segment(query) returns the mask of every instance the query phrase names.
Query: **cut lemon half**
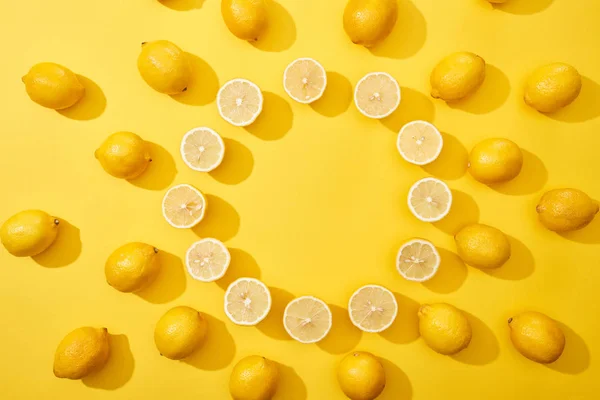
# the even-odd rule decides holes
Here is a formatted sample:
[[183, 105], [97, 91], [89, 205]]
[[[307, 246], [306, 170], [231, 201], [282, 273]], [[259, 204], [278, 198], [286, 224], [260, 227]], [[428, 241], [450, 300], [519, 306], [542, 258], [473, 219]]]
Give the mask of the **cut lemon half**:
[[397, 269], [401, 276], [409, 281], [422, 282], [429, 280], [437, 273], [440, 263], [440, 257], [438, 252], [434, 245], [430, 242], [422, 239], [413, 239], [403, 244], [398, 252], [397, 261]]
[[395, 297], [389, 290], [381, 286], [375, 285], [367, 285], [358, 289], [351, 297], [349, 301], [348, 308], [349, 315], [351, 320], [354, 325], [363, 331], [368, 332], [380, 332], [390, 327], [397, 315], [398, 307]]
[[173, 187], [168, 190], [163, 199], [162, 206], [163, 215], [166, 221], [172, 226], [176, 228], [191, 228], [198, 224], [204, 217], [206, 206], [206, 200], [199, 190], [187, 184], [181, 184]]
[[225, 274], [229, 266], [231, 258], [230, 254], [226, 246], [218, 240], [211, 238], [206, 238], [196, 242], [190, 246], [186, 254], [186, 266], [189, 273], [194, 279], [204, 282], [212, 282], [222, 278]]
[[443, 145], [443, 139], [438, 129], [433, 124], [423, 121], [414, 121], [408, 123], [402, 127], [398, 135], [397, 142], [397, 147], [400, 154], [405, 160], [413, 164], [420, 165], [425, 165], [430, 163], [437, 159], [441, 152]]
[[270, 292], [266, 285], [254, 278], [241, 278], [230, 284], [225, 294], [224, 309], [227, 316], [234, 324], [249, 326], [256, 325], [267, 316], [271, 308], [272, 301]]
[[284, 312], [283, 323], [285, 329], [292, 338], [302, 343], [314, 343], [323, 339], [329, 332], [332, 326], [332, 315], [330, 310], [326, 303], [319, 299], [311, 296], [304, 296], [292, 300], [286, 307]]
[[225, 145], [220, 135], [210, 128], [204, 127], [199, 127], [191, 130], [185, 134], [182, 140], [180, 150], [182, 157], [187, 166], [194, 170], [204, 172], [210, 172], [219, 166], [223, 159], [225, 151]]
[[310, 58], [299, 58], [289, 64], [285, 70], [283, 80], [283, 85], [286, 92], [291, 98], [300, 103], [309, 104], [319, 99], [324, 93], [327, 83], [326, 72], [322, 65], [315, 60]]
[[370, 118], [379, 119], [387, 117], [396, 110], [400, 103], [401, 97], [401, 93], [400, 88], [396, 80], [390, 75], [384, 72], [374, 72], [368, 74], [361, 79], [356, 86], [354, 96], [355, 103], [359, 111], [364, 115]]
[[441, 220], [447, 215], [450, 210], [452, 202], [452, 193], [448, 186], [443, 182], [434, 178], [425, 178], [416, 182], [410, 189], [408, 196], [408, 205], [411, 212], [420, 220], [426, 222], [433, 222]]
[[234, 79], [224, 84], [220, 89], [217, 95], [217, 105], [221, 117], [234, 126], [247, 126], [253, 123], [261, 112], [263, 105], [263, 96], [261, 91], [257, 85], [245, 79]]

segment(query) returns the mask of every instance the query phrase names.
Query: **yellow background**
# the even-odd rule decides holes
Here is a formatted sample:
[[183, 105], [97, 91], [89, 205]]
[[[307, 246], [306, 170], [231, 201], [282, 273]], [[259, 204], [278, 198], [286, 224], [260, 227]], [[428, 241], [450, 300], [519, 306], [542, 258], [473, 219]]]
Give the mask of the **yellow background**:
[[[382, 356], [389, 382], [380, 399], [593, 399], [598, 395], [599, 356], [600, 217], [584, 230], [563, 236], [547, 231], [536, 221], [535, 204], [545, 189], [571, 186], [600, 199], [598, 152], [600, 145], [600, 56], [598, 52], [600, 4], [593, 0], [512, 0], [496, 9], [483, 0], [399, 0], [399, 20], [389, 39], [371, 51], [352, 44], [341, 27], [345, 0], [284, 0], [272, 5], [270, 32], [254, 46], [230, 35], [221, 18], [219, 0], [111, 0], [2, 1], [0, 12], [3, 60], [0, 64], [2, 139], [0, 149], [1, 177], [0, 220], [22, 209], [41, 208], [64, 220], [58, 240], [48, 252], [34, 259], [13, 257], [0, 249], [0, 391], [2, 399], [165, 399], [228, 399], [227, 382], [233, 363], [254, 352], [282, 363], [282, 381], [276, 399], [343, 399], [333, 372], [343, 355], [358, 348]], [[66, 332], [83, 325], [106, 326], [113, 335], [113, 357], [104, 371], [82, 381], [59, 380], [51, 374], [54, 349]], [[141, 42], [167, 38], [193, 55], [194, 81], [187, 94], [174, 98], [154, 92], [141, 79], [135, 66]], [[567, 340], [565, 354], [555, 365], [543, 366], [524, 359], [511, 346], [506, 320], [514, 313], [530, 309], [542, 311], [564, 324]], [[146, 241], [164, 250], [163, 271], [155, 285], [139, 295], [118, 293], [104, 282], [103, 262], [114, 249], [129, 241]], [[555, 60], [571, 63], [584, 75], [582, 95], [569, 107], [552, 116], [540, 115], [522, 102], [523, 81], [533, 68]], [[454, 358], [434, 354], [417, 335], [416, 309], [423, 302], [449, 302], [469, 313], [474, 336], [469, 348]], [[209, 315], [210, 335], [203, 349], [183, 363], [161, 358], [153, 343], [154, 323], [174, 305], [189, 305]], [[459, 49], [478, 53], [489, 63], [485, 84], [469, 100], [450, 106], [429, 97], [428, 73], [440, 58]], [[61, 113], [42, 108], [28, 99], [20, 79], [35, 62], [56, 61], [85, 77], [87, 95], [81, 104]], [[512, 182], [494, 187], [480, 185], [465, 172], [467, 151], [482, 138], [509, 137], [526, 151], [523, 172]], [[462, 264], [456, 256], [452, 235], [463, 224], [477, 221], [495, 226], [511, 236], [513, 258], [500, 270], [488, 274]], [[151, 141], [154, 161], [144, 176], [132, 182], [115, 179], [104, 172], [92, 155], [107, 134], [128, 129]], [[396, 323], [384, 334], [362, 334], [348, 321], [345, 306], [352, 291], [367, 283], [381, 283], [397, 293], [400, 309]], [[294, 296], [315, 295], [332, 305], [335, 323], [329, 336], [319, 345], [302, 345], [289, 339], [280, 322], [284, 306]], [[274, 305], [270, 316], [256, 327], [237, 327], [222, 312], [224, 288], [241, 275], [261, 278], [272, 290]], [[352, 87], [365, 73], [382, 70], [393, 74], [402, 86], [403, 102], [391, 118], [380, 121], [365, 119], [351, 102]], [[218, 87], [236, 76], [252, 80], [264, 90], [264, 114], [248, 129], [232, 127], [220, 118], [214, 101]], [[440, 159], [424, 169], [404, 162], [395, 148], [396, 133], [405, 122], [416, 119], [432, 121], [444, 132], [445, 146]], [[192, 281], [183, 270], [182, 259], [191, 242], [210, 235], [226, 242], [234, 258], [226, 278], [211, 284]], [[426, 175], [444, 179], [454, 191], [455, 205], [445, 221], [433, 225], [416, 221], [405, 204], [409, 185]], [[282, 71], [292, 59], [309, 56], [319, 60], [327, 69], [330, 83], [324, 98], [312, 106], [294, 103], [282, 90]], [[194, 230], [175, 230], [163, 220], [159, 205], [168, 186], [190, 182], [208, 195], [207, 218]], [[224, 136], [228, 152], [221, 168], [209, 174], [194, 172], [183, 164], [178, 150], [183, 133], [195, 126], [209, 126]], [[438, 276], [425, 285], [404, 281], [395, 270], [395, 255], [402, 242], [413, 236], [426, 237], [439, 247], [443, 260]]]

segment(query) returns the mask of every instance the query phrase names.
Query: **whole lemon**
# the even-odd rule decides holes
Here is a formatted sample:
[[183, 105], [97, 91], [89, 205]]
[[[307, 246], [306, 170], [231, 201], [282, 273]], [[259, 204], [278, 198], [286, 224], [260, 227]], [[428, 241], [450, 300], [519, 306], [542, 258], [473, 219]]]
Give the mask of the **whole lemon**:
[[521, 354], [529, 359], [539, 363], [551, 363], [557, 360], [561, 355], [565, 346], [565, 336], [558, 324], [552, 319], [541, 313], [528, 311], [511, 318], [508, 321], [511, 340], [514, 346]]
[[493, 227], [482, 224], [472, 224], [461, 229], [455, 236], [455, 240], [458, 254], [465, 263], [474, 267], [485, 269], [497, 268], [503, 265], [511, 257], [511, 246], [509, 240], [503, 232]]
[[222, 0], [221, 5], [221, 10], [222, 16], [227, 27], [235, 36], [241, 39], [249, 41], [256, 41], [265, 32], [268, 22], [268, 17], [267, 8], [265, 0]]
[[206, 319], [203, 314], [192, 308], [184, 306], [179, 306], [171, 309], [162, 316], [155, 327], [154, 336], [155, 344], [161, 355], [173, 360], [179, 360], [188, 357], [195, 351], [200, 348], [204, 341], [206, 336], [208, 327]]
[[150, 284], [157, 277], [160, 267], [160, 263], [158, 254], [158, 249], [148, 244], [134, 242], [126, 244], [118, 248], [110, 255], [105, 264], [105, 275], [108, 284], [121, 292], [133, 292], [141, 290]]
[[106, 328], [81, 327], [71, 332], [64, 337], [57, 348], [55, 354], [53, 371], [55, 376], [59, 378], [76, 379], [80, 379], [101, 368], [106, 364], [110, 354], [109, 335]]
[[142, 49], [137, 62], [138, 69], [142, 77], [146, 83], [158, 92], [171, 95], [181, 93], [186, 90], [191, 78], [192, 73], [188, 57], [177, 45], [165, 40], [160, 40], [156, 41], [142, 43]]
[[430, 77], [431, 91], [431, 96], [435, 98], [440, 98], [445, 101], [455, 101], [466, 97], [476, 91], [481, 85], [485, 78], [485, 61], [478, 55], [468, 52], [458, 52], [448, 56], [441, 60], [433, 70]]
[[94, 154], [106, 172], [115, 177], [125, 179], [132, 179], [142, 174], [152, 160], [150, 156], [148, 143], [143, 140], [140, 136], [130, 132], [118, 132], [109, 136], [95, 152]]
[[42, 106], [52, 109], [59, 110], [71, 107], [83, 97], [85, 92], [85, 88], [74, 73], [64, 66], [58, 64], [47, 62], [34, 65], [26, 75], [21, 78], [25, 85], [27, 93], [32, 100]]
[[581, 229], [588, 225], [599, 211], [599, 205], [586, 194], [582, 191], [575, 189], [567, 188], [551, 190], [545, 193], [540, 200], [536, 208], [539, 220], [547, 229], [557, 232], [566, 232]]
[[457, 353], [466, 348], [470, 343], [472, 336], [472, 332], [470, 324], [464, 313], [452, 305], [441, 303], [427, 305], [421, 306], [418, 312], [419, 322], [419, 332], [428, 346], [438, 353], [446, 355], [452, 355]]
[[472, 150], [469, 157], [469, 170], [472, 176], [480, 182], [487, 184], [503, 182], [513, 179], [520, 173], [523, 163], [523, 155], [521, 149], [513, 142], [507, 139], [499, 138], [491, 138], [478, 143]]
[[575, 68], [567, 64], [561, 63], [553, 63], [541, 67], [534, 71], [527, 81], [525, 87], [524, 100], [528, 105], [541, 112], [546, 113], [552, 113], [568, 105], [576, 99], [581, 91], [582, 83], [581, 76]]
[[384, 369], [380, 361], [373, 355], [367, 352], [354, 352], [344, 357], [338, 367], [337, 372], [337, 377], [340, 387], [346, 396], [353, 400], [372, 400], [379, 396], [384, 389], [386, 384], [386, 378]]
[[346, 6], [343, 17], [343, 25], [346, 32], [353, 43], [362, 45], [366, 47], [371, 47], [386, 38], [392, 30], [397, 20], [398, 6], [396, 0], [349, 0]]
[[14, 215], [4, 222], [0, 229], [0, 239], [5, 248], [14, 256], [21, 257], [35, 256], [50, 247], [56, 238], [58, 233], [59, 220], [43, 211], [37, 210], [25, 210]]
[[270, 400], [275, 394], [277, 388], [279, 377], [279, 370], [277, 364], [273, 361], [261, 356], [253, 355], [241, 359], [233, 368], [230, 378], [229, 387], [231, 396], [235, 400]]

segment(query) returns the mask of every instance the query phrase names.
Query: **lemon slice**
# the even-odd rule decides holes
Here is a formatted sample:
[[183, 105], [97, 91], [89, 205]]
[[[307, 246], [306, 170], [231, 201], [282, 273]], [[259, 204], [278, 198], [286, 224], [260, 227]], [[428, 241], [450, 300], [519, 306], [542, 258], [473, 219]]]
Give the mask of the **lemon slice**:
[[224, 84], [220, 89], [217, 96], [217, 105], [221, 117], [234, 126], [247, 126], [253, 123], [261, 112], [263, 105], [263, 96], [261, 91], [257, 85], [245, 79], [234, 79]]
[[186, 266], [189, 273], [194, 279], [204, 282], [212, 282], [222, 278], [225, 274], [229, 266], [231, 258], [230, 254], [226, 246], [218, 240], [211, 238], [205, 238], [191, 245], [186, 254]]
[[360, 288], [351, 296], [348, 306], [349, 315], [351, 320], [354, 325], [363, 331], [368, 332], [380, 332], [390, 327], [397, 315], [398, 307], [395, 297], [389, 290], [381, 286], [375, 285], [367, 285]]
[[271, 295], [269, 290], [263, 283], [256, 279], [250, 278], [241, 278], [230, 284], [225, 294], [224, 310], [229, 319], [236, 324], [248, 326], [256, 325], [267, 316], [271, 308]]
[[301, 343], [314, 343], [323, 339], [329, 332], [332, 326], [332, 315], [330, 310], [326, 303], [319, 299], [311, 296], [304, 296], [292, 300], [286, 307], [284, 312], [283, 323], [285, 329], [291, 337]]
[[220, 135], [210, 128], [204, 127], [199, 127], [191, 130], [185, 134], [182, 140], [180, 150], [182, 157], [187, 166], [194, 170], [204, 172], [210, 172], [219, 166], [223, 159], [225, 151], [225, 145]]
[[310, 58], [299, 58], [289, 64], [285, 70], [283, 80], [283, 85], [285, 90], [290, 97], [296, 101], [301, 103], [308, 104], [318, 100], [324, 93], [327, 83], [326, 72], [322, 65], [315, 60]]
[[413, 239], [403, 244], [398, 252], [397, 261], [397, 269], [401, 276], [409, 281], [422, 282], [429, 280], [437, 273], [440, 263], [440, 257], [438, 252], [434, 245], [430, 242], [422, 239]]
[[434, 178], [425, 178], [416, 182], [410, 189], [408, 196], [408, 205], [411, 212], [420, 220], [426, 222], [433, 222], [441, 220], [447, 215], [450, 210], [452, 202], [452, 193], [448, 186], [443, 182]]
[[400, 88], [396, 80], [389, 74], [382, 72], [374, 72], [368, 74], [361, 79], [356, 86], [354, 96], [355, 103], [360, 112], [367, 117], [377, 119], [385, 118], [395, 111], [399, 105], [401, 98], [401, 93]]
[[200, 191], [188, 184], [181, 184], [173, 187], [168, 190], [163, 199], [162, 206], [163, 216], [170, 225], [176, 228], [191, 228], [198, 224], [204, 217], [206, 206], [206, 200]]
[[430, 163], [437, 159], [441, 152], [443, 145], [443, 139], [438, 129], [433, 124], [423, 121], [414, 121], [408, 123], [402, 127], [398, 135], [397, 142], [397, 147], [400, 154], [405, 160], [413, 164], [420, 165], [425, 165]]

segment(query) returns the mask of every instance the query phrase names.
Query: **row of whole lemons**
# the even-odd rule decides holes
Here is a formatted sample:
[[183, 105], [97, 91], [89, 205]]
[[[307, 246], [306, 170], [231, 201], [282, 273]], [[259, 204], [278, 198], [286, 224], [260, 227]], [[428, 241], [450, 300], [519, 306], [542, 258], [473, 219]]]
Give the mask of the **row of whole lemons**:
[[[111, 354], [107, 329], [85, 327], [74, 330], [63, 339], [56, 350], [54, 372], [57, 377], [79, 379], [101, 368]], [[170, 41], [143, 42], [137, 65], [142, 78], [158, 92], [175, 95], [185, 91], [192, 80], [187, 54]], [[175, 307], [163, 315], [156, 325], [154, 336], [159, 353], [172, 360], [185, 358], [201, 347], [208, 330], [206, 318], [198, 311], [188, 307]], [[150, 285], [160, 269], [160, 252], [153, 246], [142, 243], [129, 243], [112, 252], [105, 265], [106, 280], [111, 286], [122, 292], [136, 292]], [[509, 320], [512, 343], [528, 359], [543, 363], [553, 362], [560, 357], [565, 345], [564, 335], [555, 321], [539, 312], [524, 312]], [[418, 313], [420, 334], [433, 350], [446, 355], [454, 354], [469, 346], [472, 329], [464, 313], [448, 303], [422, 305]], [[553, 112], [571, 103], [581, 91], [581, 77], [573, 67], [559, 62], [539, 68], [530, 76], [525, 88], [525, 102], [541, 112]], [[14, 256], [35, 256], [50, 247], [58, 233], [60, 220], [40, 210], [26, 210], [11, 217], [0, 227], [0, 237], [5, 248]], [[45, 107], [58, 110], [71, 107], [85, 95], [85, 89], [74, 73], [59, 64], [41, 63], [33, 67], [23, 79], [30, 99]], [[460, 52], [444, 58], [431, 73], [431, 96], [450, 102], [467, 97], [479, 88], [485, 79], [485, 61], [474, 53]], [[386, 38], [396, 22], [397, 0], [350, 0], [343, 15], [343, 26], [352, 42], [370, 47]], [[572, 188], [547, 191], [537, 207], [539, 219], [550, 230], [561, 232], [584, 228], [598, 211], [598, 205], [583, 192]], [[474, 178], [485, 184], [504, 182], [516, 177], [521, 171], [523, 157], [518, 145], [506, 139], [486, 139], [474, 147], [469, 158], [469, 171]], [[94, 154], [104, 169], [116, 178], [133, 179], [144, 172], [152, 158], [147, 143], [137, 135], [129, 132], [119, 132], [108, 137]], [[475, 224], [462, 228], [455, 236], [458, 255], [469, 265], [480, 268], [499, 268], [510, 258], [510, 244], [503, 232], [485, 225]], [[382, 332], [395, 321], [398, 306], [392, 292], [380, 286], [367, 285], [354, 292], [348, 303], [349, 316], [354, 325], [366, 332]], [[385, 387], [385, 374], [381, 363], [370, 353], [356, 352], [345, 357], [338, 366], [338, 380], [344, 393], [351, 399], [375, 399]], [[284, 312], [283, 325], [290, 336], [302, 343], [313, 343], [325, 338], [332, 325], [331, 313], [326, 303], [310, 295], [290, 301]], [[231, 284], [225, 294], [224, 311], [233, 322], [240, 325], [256, 325], [267, 316], [272, 305], [268, 287], [256, 279], [241, 278]], [[234, 399], [270, 399], [277, 389], [278, 364], [259, 355], [241, 359], [231, 373], [230, 390]], [[395, 111], [401, 100], [400, 86], [392, 76], [382, 71], [364, 76], [356, 85], [354, 99], [359, 112], [371, 118], [385, 118]], [[217, 105], [221, 116], [235, 126], [248, 126], [260, 115], [263, 103], [262, 92], [253, 82], [242, 79], [226, 82], [217, 95]], [[414, 164], [423, 165], [433, 162], [443, 150], [443, 139], [436, 127], [426, 121], [414, 121], [404, 126], [398, 134], [397, 148], [402, 158]], [[222, 15], [229, 30], [239, 38], [251, 41], [260, 39], [268, 23], [267, 3], [262, 0], [222, 0]], [[283, 86], [290, 97], [302, 104], [317, 101], [325, 91], [327, 78], [324, 68], [315, 60], [303, 57], [291, 63], [284, 72]], [[210, 128], [200, 127], [185, 133], [181, 145], [181, 154], [186, 165], [195, 170], [206, 172], [218, 168], [226, 150], [220, 136]], [[432, 177], [416, 182], [408, 193], [408, 207], [421, 221], [432, 222], [446, 217], [452, 205], [452, 192], [445, 183]], [[192, 278], [210, 283], [225, 276], [230, 260], [228, 249], [218, 240], [207, 238], [194, 243], [186, 254], [186, 267]], [[189, 185], [177, 185], [165, 194], [162, 207], [164, 218], [175, 228], [191, 228], [203, 219], [207, 204], [201, 192]], [[407, 280], [421, 282], [432, 278], [440, 266], [440, 257], [434, 245], [424, 239], [412, 239], [401, 246], [396, 262], [397, 271]]]

